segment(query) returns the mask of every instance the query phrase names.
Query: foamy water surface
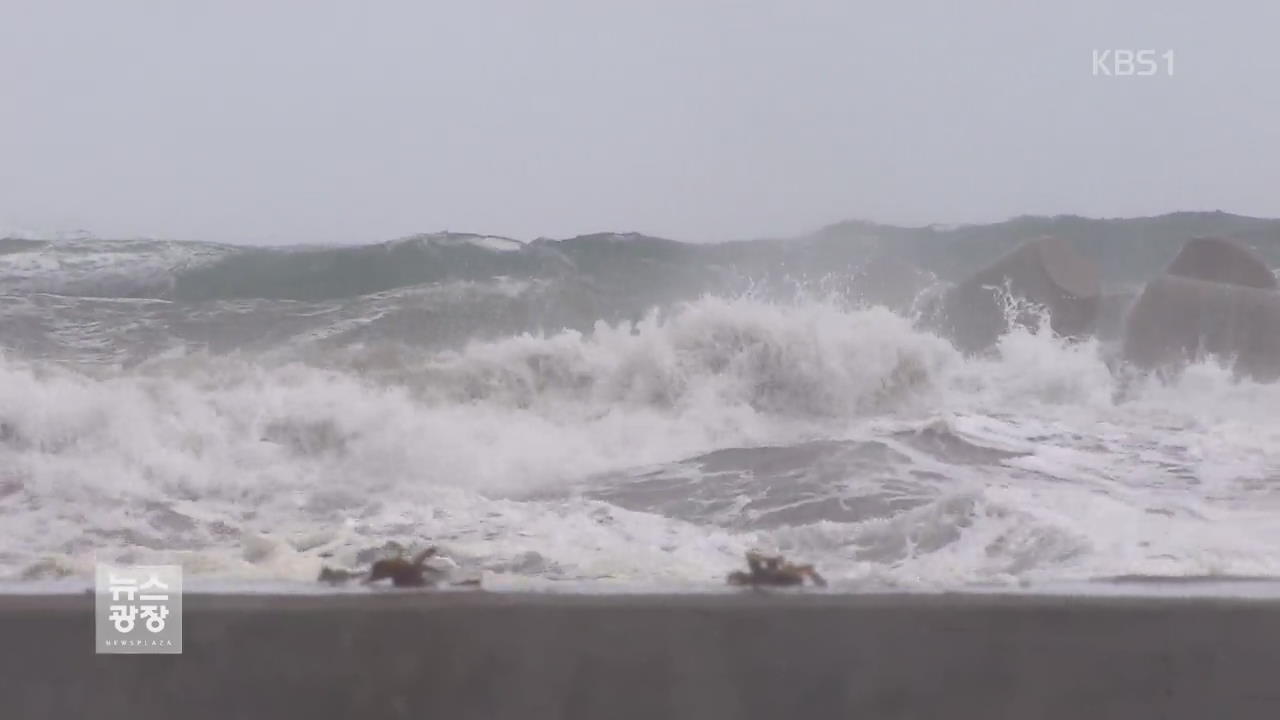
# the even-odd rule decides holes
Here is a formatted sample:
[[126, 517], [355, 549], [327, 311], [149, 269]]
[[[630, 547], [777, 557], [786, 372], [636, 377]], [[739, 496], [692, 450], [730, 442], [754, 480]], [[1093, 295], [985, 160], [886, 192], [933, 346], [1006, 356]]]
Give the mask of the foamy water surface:
[[[1280, 426], [1273, 419], [1280, 387], [1239, 381], [1214, 364], [1195, 365], [1169, 383], [1116, 373], [1098, 342], [1068, 343], [1044, 331], [1013, 330], [989, 358], [966, 357], [901, 314], [837, 297], [776, 299], [748, 293], [700, 295], [637, 310], [632, 317], [521, 330], [513, 309], [535, 306], [568, 282], [507, 278], [418, 284], [331, 301], [94, 297], [13, 289], [1, 302], [8, 339], [0, 371], [0, 576], [28, 583], [90, 578], [94, 561], [182, 563], [195, 583], [312, 582], [322, 564], [357, 566], [391, 547], [434, 543], [492, 587], [703, 590], [719, 587], [749, 548], [776, 550], [817, 565], [836, 588], [867, 590], [1058, 586], [1114, 576], [1280, 576]], [[57, 273], [21, 254], [31, 278]]]

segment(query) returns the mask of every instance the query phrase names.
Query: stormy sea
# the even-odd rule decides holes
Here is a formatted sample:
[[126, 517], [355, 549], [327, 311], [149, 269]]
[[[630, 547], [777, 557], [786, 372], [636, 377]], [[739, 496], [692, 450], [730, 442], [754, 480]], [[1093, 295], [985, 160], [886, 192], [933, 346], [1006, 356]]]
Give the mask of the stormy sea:
[[[195, 582], [314, 582], [322, 566], [357, 567], [389, 549], [438, 545], [457, 566], [479, 573], [490, 588], [718, 589], [750, 548], [814, 564], [836, 589], [1014, 587], [1132, 577], [1251, 578], [1280, 576], [1280, 384], [1241, 374], [1219, 357], [1197, 357], [1168, 373], [1131, 368], [1120, 351], [1126, 307], [1192, 237], [1225, 236], [1250, 246], [1274, 269], [1280, 249], [1280, 223], [1217, 213], [1184, 213], [1144, 219], [1022, 218], [992, 225], [904, 228], [851, 221], [796, 238], [688, 244], [628, 232], [525, 241], [479, 234], [440, 233], [342, 246], [252, 247], [234, 244], [19, 234], [0, 240], [0, 577], [13, 585], [91, 578], [95, 562], [180, 563]], [[1059, 333], [1048, 308], [1005, 287], [1003, 324], [991, 343], [975, 350], [926, 321], [946, 291], [1029, 240], [1063, 237], [1097, 267], [1103, 302], [1087, 333]]]

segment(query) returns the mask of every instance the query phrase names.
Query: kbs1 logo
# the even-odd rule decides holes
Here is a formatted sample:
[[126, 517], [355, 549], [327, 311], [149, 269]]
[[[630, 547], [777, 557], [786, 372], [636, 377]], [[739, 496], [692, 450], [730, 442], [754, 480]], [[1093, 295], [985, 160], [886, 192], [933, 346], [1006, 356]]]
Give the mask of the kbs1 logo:
[[1147, 77], [1159, 75], [1174, 76], [1174, 55], [1173, 49], [1161, 52], [1153, 49], [1106, 49], [1102, 50], [1094, 49], [1092, 53], [1092, 74], [1096, 76], [1117, 77]]
[[145, 653], [182, 654], [182, 569], [180, 565], [136, 566], [112, 566], [99, 564], [97, 568], [95, 601], [96, 653]]

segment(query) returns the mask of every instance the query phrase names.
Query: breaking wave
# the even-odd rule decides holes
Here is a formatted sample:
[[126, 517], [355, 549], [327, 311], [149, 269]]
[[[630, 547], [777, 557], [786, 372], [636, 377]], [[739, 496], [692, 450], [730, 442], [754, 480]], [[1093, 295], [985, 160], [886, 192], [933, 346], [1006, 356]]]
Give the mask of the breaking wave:
[[1095, 343], [1067, 344], [1043, 331], [1014, 330], [990, 358], [969, 358], [893, 311], [830, 300], [783, 303], [752, 297], [707, 297], [658, 308], [633, 319], [550, 332], [525, 331], [441, 347], [382, 339], [330, 347], [289, 341], [256, 350], [169, 349], [129, 365], [53, 363], [11, 352], [0, 361], [0, 512], [6, 531], [0, 566], [9, 577], [84, 576], [95, 559], [182, 561], [195, 574], [234, 578], [313, 578], [321, 562], [355, 563], [388, 543], [439, 542], [460, 562], [484, 569], [499, 584], [572, 580], [646, 586], [708, 586], [752, 546], [777, 548], [813, 560], [839, 584], [876, 583], [909, 587], [1140, 574], [1276, 574], [1280, 569], [1276, 460], [1280, 436], [1262, 419], [1274, 387], [1237, 382], [1215, 365], [1194, 366], [1174, 386], [1138, 384], [1122, 397]]

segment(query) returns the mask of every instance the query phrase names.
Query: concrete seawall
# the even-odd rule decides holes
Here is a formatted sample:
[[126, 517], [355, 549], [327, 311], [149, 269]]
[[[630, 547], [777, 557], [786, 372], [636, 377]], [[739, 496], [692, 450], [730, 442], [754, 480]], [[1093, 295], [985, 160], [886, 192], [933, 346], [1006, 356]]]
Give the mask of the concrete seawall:
[[645, 718], [867, 718], [1011, 719], [1280, 718], [1280, 600], [1001, 596], [839, 596], [835, 595], [553, 596], [470, 593], [386, 593], [326, 596], [187, 595], [183, 655], [95, 655], [91, 596], [0, 596], [0, 717], [28, 720], [51, 718], [157, 719], [318, 718]]

